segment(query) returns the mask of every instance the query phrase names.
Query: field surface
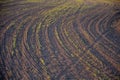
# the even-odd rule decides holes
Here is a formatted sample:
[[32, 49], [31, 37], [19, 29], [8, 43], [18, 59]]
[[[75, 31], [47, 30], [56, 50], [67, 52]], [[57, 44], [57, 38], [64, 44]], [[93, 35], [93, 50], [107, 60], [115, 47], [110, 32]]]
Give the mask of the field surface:
[[0, 80], [120, 80], [120, 0], [0, 0]]

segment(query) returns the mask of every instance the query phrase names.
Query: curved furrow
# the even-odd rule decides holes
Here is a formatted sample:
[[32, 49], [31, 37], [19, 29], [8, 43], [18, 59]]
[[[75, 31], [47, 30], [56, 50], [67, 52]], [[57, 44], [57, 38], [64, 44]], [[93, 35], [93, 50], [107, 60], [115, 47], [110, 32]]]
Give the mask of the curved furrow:
[[[5, 28], [9, 29], [9, 27], [10, 27], [16, 23], [18, 23], [19, 24], [23, 19], [28, 17], [28, 15], [29, 17], [31, 13], [28, 13], [30, 14], [26, 14], [27, 12], [28, 11], [24, 12], [24, 13], [17, 16], [11, 19], [9, 20], [11, 21], [6, 21], [8, 22], [4, 24], [3, 28], [2, 32], [4, 33], [5, 32], [6, 32], [6, 29], [4, 29]], [[33, 12], [31, 12], [34, 13], [35, 13], [35, 16], [36, 16], [40, 13], [45, 11], [46, 10], [41, 10], [40, 8], [40, 11], [36, 13], [35, 12], [37, 11]], [[5, 35], [3, 34], [1, 34], [0, 37], [3, 38], [1, 37]], [[32, 17], [33, 16], [34, 16], [33, 14]], [[38, 13], [38, 14], [37, 15], [37, 13]], [[19, 16], [21, 17], [18, 17]], [[14, 19], [15, 19], [15, 20], [14, 21]], [[3, 31], [3, 30], [4, 30], [4, 31]]]
[[[11, 62], [13, 62], [13, 64], [15, 63], [13, 62], [13, 56], [14, 56], [14, 46], [16, 45], [13, 43], [13, 41], [15, 38], [13, 37], [13, 39], [12, 39], [12, 36], [10, 36], [10, 40], [9, 37], [5, 37], [3, 43], [5, 43], [6, 42], [6, 48], [9, 50], [5, 50], [8, 51], [8, 52], [5, 53], [9, 53], [7, 54], [6, 60], [10, 59], [8, 63], [5, 64], [12, 64]], [[8, 77], [10, 77], [12, 73], [11, 71], [8, 71]], [[16, 32], [15, 30], [13, 34], [15, 34]], [[13, 68], [12, 65], [11, 65], [11, 69]], [[8, 43], [7, 41], [9, 41]], [[7, 33], [6, 36], [7, 36]], [[8, 45], [8, 48], [7, 45]], [[10, 67], [10, 66], [7, 66]], [[6, 41], [6, 40], [8, 40]], [[7, 59], [7, 58], [9, 58]], [[12, 61], [10, 62], [10, 61]], [[16, 36], [16, 35], [15, 36]], [[8, 38], [8, 39], [7, 38]], [[4, 41], [5, 41], [5, 42]], [[4, 49], [3, 50], [4, 50]], [[2, 54], [3, 55], [3, 54]], [[7, 67], [6, 67], [7, 68]], [[8, 68], [9, 69], [9, 68]]]
[[[74, 54], [73, 53], [73, 55], [74, 55]], [[64, 72], [65, 72], [65, 71], [64, 70]]]
[[[33, 16], [33, 14], [35, 15], [36, 14], [40, 11], [46, 9], [46, 8], [48, 9], [53, 7], [45, 7], [45, 8], [40, 8], [39, 4], [38, 6], [35, 6], [35, 8], [33, 6], [32, 9], [30, 8], [25, 9], [25, 8], [22, 8], [24, 10], [18, 12], [18, 11], [15, 10], [15, 13], [12, 13], [12, 15], [8, 14], [8, 17], [4, 17], [4, 21], [1, 21], [3, 25], [8, 22], [10, 23], [11, 20], [15, 21], [14, 20], [17, 20], [19, 18], [19, 16], [23, 16], [23, 15], [30, 16], [32, 15]], [[28, 12], [30, 12], [28, 13]], [[7, 19], [5, 20], [5, 19]], [[8, 20], [6, 21], [6, 20]], [[35, 13], [36, 12], [36, 13]], [[27, 13], [27, 14], [26, 13]], [[4, 22], [5, 21], [5, 22]], [[3, 23], [4, 23], [4, 24]]]
[[[13, 46], [15, 46], [15, 43], [13, 42]], [[18, 29], [15, 30], [18, 31]], [[10, 32], [9, 34], [11, 34]], [[13, 55], [13, 52], [12, 52]], [[13, 47], [13, 48], [15, 48]], [[24, 22], [24, 21], [23, 21]], [[29, 21], [28, 22], [29, 22]], [[19, 27], [18, 27], [19, 28]], [[21, 28], [22, 28], [22, 27]], [[24, 27], [23, 27], [24, 28]], [[15, 33], [16, 34], [16, 33]], [[14, 35], [14, 34], [13, 35]]]
[[[100, 17], [104, 15], [101, 14], [104, 14], [99, 12], [102, 11], [103, 13], [103, 10], [101, 10], [97, 13], [95, 14], [97, 15], [93, 15], [90, 17], [87, 18], [89, 19], [85, 18], [87, 21], [83, 21], [86, 22], [84, 26], [83, 24], [83, 28], [88, 32], [90, 33], [88, 33], [95, 41], [96, 39], [94, 38], [98, 38], [96, 36], [100, 36], [94, 33], [93, 34], [89, 31], [93, 30], [95, 33], [94, 29], [95, 31], [94, 26], [99, 19]], [[96, 12], [94, 10], [94, 12], [90, 14], [89, 12], [89, 16], [90, 15]], [[94, 28], [92, 29], [88, 30], [90, 29], [88, 28]], [[95, 37], [92, 35], [96, 35]], [[93, 22], [93, 23], [92, 24], [92, 22]], [[100, 15], [101, 15], [101, 16], [100, 16]]]
[[[104, 70], [104, 67], [101, 69], [101, 67], [99, 69], [101, 69], [101, 70], [103, 69]], [[94, 62], [94, 64], [91, 64], [94, 65], [95, 64], [96, 65], [96, 63]], [[84, 52], [84, 54], [89, 52]], [[89, 58], [88, 58], [88, 62], [89, 62]], [[91, 55], [91, 54], [88, 54], [88, 55]], [[87, 55], [85, 55], [86, 57]], [[100, 66], [98, 63], [99, 66]], [[100, 62], [100, 63], [102, 63]], [[102, 64], [101, 65], [102, 66]], [[80, 29], [81, 30], [81, 29]], [[86, 50], [85, 51], [86, 51]], [[95, 57], [95, 56], [94, 56]], [[93, 58], [94, 59], [94, 58]], [[95, 60], [94, 60], [95, 61]]]

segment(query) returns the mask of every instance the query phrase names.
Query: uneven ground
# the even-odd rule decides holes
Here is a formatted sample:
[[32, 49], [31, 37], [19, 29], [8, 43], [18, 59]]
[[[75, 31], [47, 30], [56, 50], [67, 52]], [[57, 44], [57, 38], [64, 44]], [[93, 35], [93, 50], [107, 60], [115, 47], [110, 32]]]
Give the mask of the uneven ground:
[[61, 0], [6, 0], [0, 0], [0, 80], [120, 80], [120, 5], [119, 0]]

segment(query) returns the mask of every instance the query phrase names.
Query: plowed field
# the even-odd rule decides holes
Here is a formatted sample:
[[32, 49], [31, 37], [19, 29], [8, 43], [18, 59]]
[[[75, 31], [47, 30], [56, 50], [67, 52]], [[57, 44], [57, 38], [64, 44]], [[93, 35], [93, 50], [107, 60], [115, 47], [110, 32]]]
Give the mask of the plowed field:
[[61, 0], [0, 0], [0, 80], [120, 80], [120, 4], [119, 0]]

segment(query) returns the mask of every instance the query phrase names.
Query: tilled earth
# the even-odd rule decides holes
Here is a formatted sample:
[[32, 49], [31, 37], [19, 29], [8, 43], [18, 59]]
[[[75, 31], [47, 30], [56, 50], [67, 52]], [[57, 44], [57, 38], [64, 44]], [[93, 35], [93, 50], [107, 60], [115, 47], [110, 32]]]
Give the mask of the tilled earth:
[[2, 0], [4, 1], [0, 1], [0, 80], [120, 80], [120, 5], [119, 1], [117, 2], [102, 1], [83, 0], [85, 1], [79, 0], [26, 0], [28, 1], [22, 0], [14, 0], [6, 1]]

